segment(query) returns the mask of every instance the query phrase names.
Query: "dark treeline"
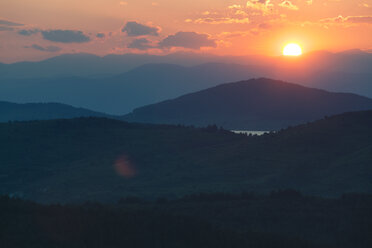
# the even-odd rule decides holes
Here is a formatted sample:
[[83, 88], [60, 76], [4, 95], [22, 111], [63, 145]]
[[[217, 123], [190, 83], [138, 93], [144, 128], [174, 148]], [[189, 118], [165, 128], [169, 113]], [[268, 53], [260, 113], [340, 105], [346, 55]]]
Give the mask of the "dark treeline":
[[175, 247], [184, 248], [213, 247], [291, 248], [364, 248], [372, 246], [372, 195], [354, 194], [346, 194], [336, 199], [330, 199], [305, 196], [294, 190], [279, 190], [265, 196], [252, 193], [243, 193], [238, 195], [222, 193], [188, 195], [177, 199], [160, 198], [154, 201], [145, 200], [135, 197], [125, 197], [116, 204], [107, 205], [89, 202], [78, 205], [40, 205], [32, 202], [0, 196], [0, 247], [34, 248], [55, 247], [139, 247]]
[[258, 248], [297, 248], [324, 247], [322, 246], [315, 246], [297, 238], [289, 238], [276, 235], [256, 232], [240, 232], [217, 226], [195, 217], [166, 213], [156, 207], [146, 209], [142, 208], [135, 209], [124, 206], [118, 207], [89, 203], [82, 205], [67, 206], [53, 205], [45, 206], [17, 199], [12, 199], [8, 197], [0, 197], [0, 247], [7, 248], [55, 248], [112, 247], [151, 248], [196, 248], [200, 247], [233, 248], [247, 247]]

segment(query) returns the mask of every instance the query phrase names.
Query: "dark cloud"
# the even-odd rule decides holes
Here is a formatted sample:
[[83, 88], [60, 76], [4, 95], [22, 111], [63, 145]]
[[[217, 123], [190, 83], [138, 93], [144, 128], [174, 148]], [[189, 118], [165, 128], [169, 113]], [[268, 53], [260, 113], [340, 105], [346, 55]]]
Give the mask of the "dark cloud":
[[181, 47], [195, 49], [199, 49], [202, 47], [217, 47], [216, 40], [212, 39], [211, 40], [207, 34], [200, 34], [193, 32], [179, 32], [174, 35], [170, 35], [161, 41], [160, 40], [159, 47], [164, 48], [177, 47]]
[[129, 22], [122, 28], [122, 32], [126, 32], [128, 36], [133, 36], [131, 37], [140, 36], [150, 35], [153, 36], [158, 36], [159, 34], [159, 29], [156, 27], [147, 26], [136, 22]]
[[91, 40], [89, 36], [85, 35], [82, 31], [68, 30], [51, 30], [47, 31], [41, 31], [41, 33], [44, 39], [47, 40], [55, 42], [66, 43], [81, 43], [88, 42]]
[[21, 24], [5, 20], [0, 20], [0, 25], [9, 26], [22, 26], [25, 24]]
[[11, 27], [5, 26], [0, 26], [0, 31], [12, 31], [15, 30]]
[[32, 29], [28, 30], [24, 29], [22, 30], [20, 30], [19, 29], [18, 34], [25, 36], [30, 36], [34, 34], [38, 33], [42, 30], [36, 29]]
[[135, 40], [126, 47], [140, 50], [147, 50], [151, 48], [153, 48], [153, 46], [151, 46], [151, 42], [148, 39], [144, 38], [140, 38]]
[[43, 47], [36, 44], [33, 45], [28, 47], [28, 46], [25, 48], [31, 48], [39, 51], [50, 52], [58, 52], [62, 50], [60, 47], [52, 46]]
[[97, 33], [96, 36], [98, 38], [104, 38], [105, 36], [105, 34], [103, 33]]

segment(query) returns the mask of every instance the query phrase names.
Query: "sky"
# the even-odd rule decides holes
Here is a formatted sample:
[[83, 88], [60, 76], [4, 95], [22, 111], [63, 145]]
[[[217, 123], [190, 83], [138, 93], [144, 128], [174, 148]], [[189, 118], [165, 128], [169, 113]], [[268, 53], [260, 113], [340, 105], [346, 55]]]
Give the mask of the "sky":
[[0, 62], [7, 63], [29, 60], [33, 61], [68, 53], [90, 53], [100, 55], [134, 53], [164, 54], [181, 51], [189, 51], [222, 55], [256, 55], [279, 56], [285, 44], [293, 42], [300, 44], [304, 52], [323, 50], [337, 52], [351, 49], [372, 50], [372, 0], [211, 0], [186, 1], [170, 0], [0, 0]]

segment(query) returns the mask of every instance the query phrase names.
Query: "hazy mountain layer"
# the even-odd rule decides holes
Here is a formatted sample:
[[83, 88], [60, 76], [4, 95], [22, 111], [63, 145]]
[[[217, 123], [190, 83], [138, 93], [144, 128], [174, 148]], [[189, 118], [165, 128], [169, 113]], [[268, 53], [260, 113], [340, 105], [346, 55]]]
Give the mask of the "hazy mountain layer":
[[202, 126], [213, 124], [229, 129], [238, 130], [273, 130], [283, 128], [289, 126], [316, 120], [325, 116], [351, 111], [372, 109], [372, 100], [367, 98], [351, 94], [337, 93], [333, 93], [317, 89], [308, 88], [298, 85], [270, 79], [261, 78], [233, 83], [225, 84], [170, 100], [136, 109], [130, 114], [123, 117], [126, 121], [136, 122], [170, 124], [178, 124]]
[[22, 104], [18, 104], [7, 102], [0, 102], [0, 122], [14, 121], [37, 120], [62, 119], [66, 118], [87, 117], [93, 116], [98, 117], [109, 117], [108, 115], [88, 110], [87, 109], [77, 108], [67, 105], [55, 103], [38, 103]]
[[343, 53], [313, 52], [296, 58], [282, 57], [270, 57], [256, 56], [242, 57], [203, 55], [181, 53], [164, 56], [137, 55], [133, 54], [121, 55], [110, 55], [103, 57], [86, 54], [64, 55], [39, 62], [24, 62], [12, 64], [0, 64], [0, 100], [20, 103], [37, 102], [57, 102], [113, 114], [126, 114], [136, 108], [173, 98], [224, 83], [245, 80], [255, 77], [265, 77], [298, 83], [310, 87], [320, 88], [337, 92], [347, 92], [372, 97], [372, 75], [370, 71], [372, 64], [372, 54], [359, 51], [350, 51]]

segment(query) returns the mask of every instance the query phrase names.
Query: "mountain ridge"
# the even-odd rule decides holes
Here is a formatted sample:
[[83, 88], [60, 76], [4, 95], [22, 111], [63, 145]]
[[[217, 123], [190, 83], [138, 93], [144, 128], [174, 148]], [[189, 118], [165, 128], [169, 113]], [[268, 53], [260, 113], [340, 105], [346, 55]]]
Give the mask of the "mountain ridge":
[[123, 117], [125, 121], [165, 124], [180, 124], [202, 126], [213, 124], [229, 129], [242, 130], [268, 130], [284, 128], [289, 125], [294, 125], [309, 121], [313, 121], [328, 115], [338, 114], [343, 112], [372, 109], [372, 99], [349, 93], [333, 93], [323, 90], [303, 86], [278, 80], [263, 78], [249, 80], [223, 84], [173, 99], [142, 107]]

